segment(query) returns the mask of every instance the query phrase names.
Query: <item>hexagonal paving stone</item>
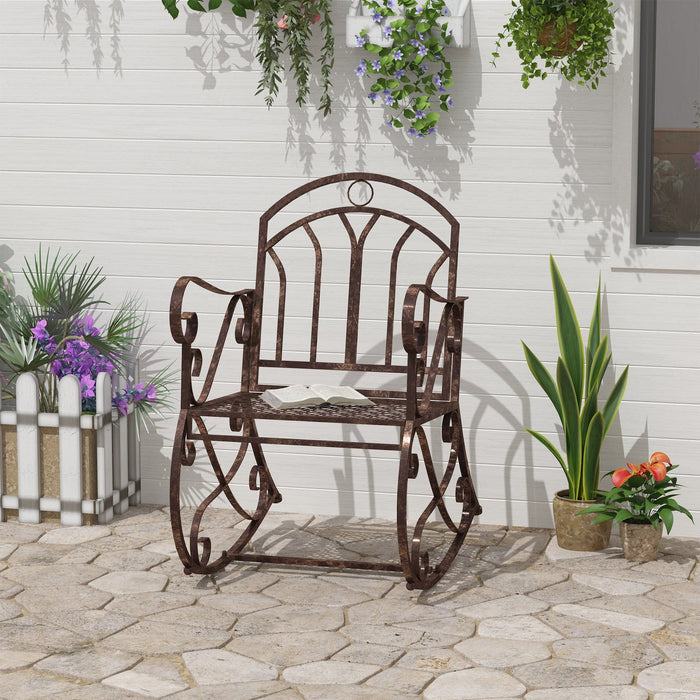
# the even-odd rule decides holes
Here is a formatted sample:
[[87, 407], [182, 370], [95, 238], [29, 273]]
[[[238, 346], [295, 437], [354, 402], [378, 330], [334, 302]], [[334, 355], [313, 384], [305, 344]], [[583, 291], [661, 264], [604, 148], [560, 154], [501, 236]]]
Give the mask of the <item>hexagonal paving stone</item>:
[[240, 618], [233, 629], [236, 635], [259, 634], [282, 632], [288, 632], [291, 628], [298, 632], [321, 630], [332, 631], [342, 627], [344, 623], [344, 614], [342, 609], [310, 605], [306, 606], [292, 605], [278, 605], [278, 606], [246, 615]]
[[254, 681], [276, 680], [278, 676], [277, 668], [273, 665], [222, 649], [209, 649], [198, 651], [183, 653], [183, 660], [188, 670], [199, 686], [205, 685]]
[[327, 659], [345, 647], [349, 646], [349, 640], [339, 633], [322, 631], [307, 632], [264, 634], [246, 635], [232, 640], [226, 648], [232, 651], [281, 667], [289, 666]]
[[73, 683], [37, 674], [30, 671], [18, 671], [2, 675], [2, 693], [5, 698], [42, 698], [52, 696], [64, 691], [68, 691], [77, 687]]
[[478, 629], [478, 635], [481, 637], [500, 638], [514, 640], [548, 642], [561, 638], [560, 634], [550, 627], [532, 616], [511, 616], [513, 617], [489, 618], [481, 622]]
[[549, 660], [536, 663], [527, 664], [513, 669], [511, 673], [532, 689], [545, 688], [567, 688], [581, 686], [631, 685], [633, 678], [632, 672], [618, 668], [613, 668], [554, 658]]
[[199, 604], [204, 607], [211, 608], [239, 616], [273, 607], [281, 605], [278, 599], [263, 594], [253, 593], [223, 593], [218, 595], [207, 596], [201, 599]]
[[560, 640], [553, 643], [552, 650], [554, 655], [559, 658], [572, 660], [604, 666], [623, 668], [635, 672], [662, 662], [664, 658], [653, 645], [643, 638], [633, 637], [615, 637], [611, 638], [583, 638]]
[[514, 595], [482, 603], [471, 606], [459, 608], [455, 611], [457, 614], [477, 619], [484, 619], [492, 617], [501, 617], [515, 615], [532, 614], [546, 610], [549, 606], [546, 602], [540, 601], [529, 597], [525, 595]]
[[77, 631], [80, 636], [95, 642], [99, 641], [135, 623], [137, 618], [101, 610], [57, 610], [42, 612], [42, 620], [64, 629]]
[[284, 680], [294, 684], [312, 683], [316, 685], [324, 685], [328, 684], [335, 685], [354, 683], [360, 683], [381, 670], [381, 666], [328, 660], [308, 663], [286, 668], [282, 675]]
[[0, 600], [0, 621], [12, 619], [22, 615], [22, 610], [17, 604], [17, 603], [11, 600]]
[[[643, 689], [627, 686], [584, 686], [586, 687], [567, 688], [566, 693], [566, 700], [591, 700], [591, 698], [596, 698], [596, 700], [647, 700], [648, 694]], [[555, 689], [549, 689], [535, 690], [526, 694], [524, 700], [562, 700], [562, 689], [557, 688]]]
[[164, 611], [195, 604], [196, 597], [178, 594], [167, 591], [158, 593], [144, 593], [120, 595], [105, 607], [107, 611], [122, 613], [134, 617], [144, 617]]
[[163, 562], [168, 560], [168, 557], [161, 554], [139, 550], [127, 550], [118, 550], [101, 554], [93, 561], [95, 565], [110, 571], [120, 571], [129, 570], [133, 571], [142, 570], [147, 570]]
[[0, 544], [0, 560], [5, 560], [17, 549], [18, 545], [13, 543], [9, 543], [7, 544]]
[[111, 535], [111, 529], [104, 525], [96, 525], [92, 526], [63, 527], [52, 530], [41, 537], [39, 541], [44, 544], [65, 545], [78, 545], [105, 537]]
[[512, 677], [501, 671], [483, 668], [474, 668], [447, 673], [439, 677], [424, 690], [423, 697], [427, 700], [485, 700], [489, 698], [511, 698], [520, 697], [526, 689], [524, 685]]
[[161, 656], [221, 646], [230, 640], [230, 634], [226, 631], [147, 621], [141, 621], [107, 638], [102, 643], [108, 646], [149, 656]]
[[102, 608], [112, 599], [112, 595], [104, 591], [96, 590], [86, 585], [67, 584], [60, 586], [33, 588], [27, 589], [20, 593], [16, 597], [17, 602], [30, 612], [42, 616], [46, 612], [62, 610], [81, 610]]
[[5, 544], [22, 544], [36, 541], [46, 532], [46, 528], [40, 525], [36, 525], [11, 521], [6, 522], [0, 522], [0, 543]]
[[29, 651], [25, 651], [9, 649], [0, 649], [0, 671], [14, 671], [23, 669], [29, 667], [46, 656], [47, 652]]
[[409, 696], [417, 694], [433, 679], [433, 675], [428, 672], [404, 668], [395, 668], [387, 669], [371, 677], [365, 684], [369, 687], [373, 687], [378, 689], [382, 688], [404, 693]]
[[348, 620], [353, 623], [378, 624], [394, 624], [428, 619], [435, 620], [451, 616], [451, 611], [432, 606], [417, 604], [410, 600], [405, 600], [384, 598], [379, 600], [373, 600], [353, 606], [348, 611]]
[[386, 668], [390, 666], [405, 653], [404, 649], [369, 643], [354, 643], [347, 646], [337, 653], [332, 656], [333, 660], [365, 664], [375, 664]]
[[55, 587], [57, 580], [63, 585], [70, 584], [85, 584], [105, 574], [105, 570], [90, 564], [54, 564], [52, 565], [41, 565], [15, 566], [2, 573], [4, 577], [13, 580], [27, 588], [36, 588]]
[[136, 664], [142, 658], [137, 654], [128, 653], [118, 650], [96, 649], [92, 648], [68, 653], [60, 653], [46, 658], [35, 665], [36, 670], [57, 676], [94, 683], [106, 677], [122, 671]]
[[551, 655], [548, 647], [545, 643], [529, 641], [525, 644], [521, 641], [503, 639], [475, 637], [463, 641], [456, 645], [455, 649], [476, 665], [497, 668], [507, 668], [549, 659]]
[[637, 682], [639, 686], [653, 693], [663, 692], [668, 693], [700, 693], [700, 661], [669, 661], [644, 670], [639, 674]]
[[143, 619], [173, 624], [177, 624], [226, 630], [230, 629], [237, 620], [237, 616], [220, 610], [207, 608], [201, 605], [191, 605], [160, 612]]
[[25, 616], [0, 623], [0, 636], [3, 646], [14, 649], [22, 649], [51, 652], [66, 651], [74, 650], [85, 646], [87, 640], [74, 632]]
[[168, 576], [147, 571], [120, 571], [106, 574], [100, 578], [93, 581], [88, 585], [93, 587], [116, 595], [129, 594], [159, 592], [163, 591], [168, 583]]
[[560, 614], [580, 618], [587, 621], [597, 622], [619, 628], [629, 633], [642, 634], [648, 633], [663, 627], [664, 622], [644, 617], [611, 611], [596, 609], [588, 606], [576, 604], [561, 604], [553, 607], [552, 611]]
[[307, 577], [285, 577], [277, 583], [265, 589], [265, 595], [275, 598], [282, 602], [294, 604], [304, 604], [312, 601], [328, 606], [347, 606], [370, 600], [368, 595], [329, 582]]
[[64, 556], [75, 549], [69, 545], [52, 545], [35, 542], [33, 543], [24, 544], [20, 547], [17, 545], [10, 545], [16, 548], [16, 551], [9, 557], [8, 562], [13, 566], [25, 566], [54, 564]]

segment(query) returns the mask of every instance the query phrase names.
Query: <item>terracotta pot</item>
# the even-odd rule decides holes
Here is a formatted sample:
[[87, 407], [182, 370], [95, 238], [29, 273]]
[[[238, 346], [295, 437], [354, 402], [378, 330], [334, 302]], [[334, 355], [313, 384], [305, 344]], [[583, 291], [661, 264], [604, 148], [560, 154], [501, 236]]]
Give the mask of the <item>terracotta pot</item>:
[[595, 513], [577, 515], [580, 511], [589, 506], [595, 504], [596, 501], [573, 500], [568, 498], [568, 490], [563, 490], [556, 493], [553, 502], [554, 519], [558, 545], [564, 549], [578, 551], [596, 551], [606, 548], [609, 543], [612, 526], [611, 520], [593, 524], [593, 520], [599, 515]]
[[557, 28], [555, 20], [552, 20], [545, 24], [538, 37], [539, 44], [545, 47], [551, 47], [550, 55], [561, 57], [572, 53], [578, 49], [582, 44], [583, 40], [575, 41], [573, 37], [576, 31], [577, 27], [576, 23], [567, 23], [563, 29]]
[[648, 562], [656, 559], [663, 531], [663, 527], [660, 522], [656, 528], [650, 523], [637, 523], [624, 521], [620, 523], [620, 535], [625, 558], [630, 561], [641, 562]]

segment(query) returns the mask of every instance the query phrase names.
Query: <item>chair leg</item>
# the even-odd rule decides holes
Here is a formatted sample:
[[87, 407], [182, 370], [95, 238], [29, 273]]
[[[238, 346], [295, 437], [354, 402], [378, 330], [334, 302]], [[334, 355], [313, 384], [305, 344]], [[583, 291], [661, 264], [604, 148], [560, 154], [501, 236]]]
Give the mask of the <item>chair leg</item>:
[[[458, 410], [444, 416], [442, 428], [442, 441], [451, 445], [449, 455], [442, 479], [438, 480], [429, 445], [423, 428], [409, 421], [404, 425], [397, 492], [397, 532], [400, 558], [408, 589], [427, 589], [433, 586], [446, 572], [460, 549], [474, 517], [481, 512], [469, 470], [459, 411]], [[409, 540], [409, 529], [407, 517], [408, 482], [419, 475], [421, 461], [412, 448], [416, 439], [419, 445], [423, 466], [431, 488], [432, 498], [417, 520]], [[429, 518], [437, 511], [454, 537], [437, 565], [431, 564], [429, 554], [423, 543], [424, 530]], [[462, 507], [459, 522], [455, 522], [450, 515], [444, 501], [445, 494], [455, 473], [455, 499]]]
[[[239, 450], [229, 470], [224, 474], [205, 425], [199, 417], [194, 419], [199, 432], [198, 439], [203, 442], [218, 484], [199, 504], [192, 519], [188, 538], [185, 537], [182, 521], [182, 512], [180, 502], [180, 477], [182, 466], [192, 466], [196, 453], [194, 441], [186, 439], [189, 433], [187, 412], [183, 411], [177, 426], [171, 466], [170, 504], [171, 508], [171, 526], [176, 547], [186, 573], [208, 574], [222, 569], [244, 548], [260, 525], [273, 504], [281, 501], [282, 497], [273, 481], [260, 446], [253, 444], [253, 451], [256, 461], [250, 471], [249, 484], [250, 491], [259, 491], [256, 507], [250, 512], [242, 507], [231, 491], [230, 482], [238, 471], [247, 452], [249, 441], [241, 442]], [[199, 533], [203, 517], [207, 509], [221, 494], [226, 498], [237, 513], [250, 522], [228, 549], [222, 551], [219, 557], [211, 561], [211, 539]], [[240, 427], [244, 437], [257, 436], [254, 420], [243, 422]], [[189, 548], [185, 540], [189, 538]]]

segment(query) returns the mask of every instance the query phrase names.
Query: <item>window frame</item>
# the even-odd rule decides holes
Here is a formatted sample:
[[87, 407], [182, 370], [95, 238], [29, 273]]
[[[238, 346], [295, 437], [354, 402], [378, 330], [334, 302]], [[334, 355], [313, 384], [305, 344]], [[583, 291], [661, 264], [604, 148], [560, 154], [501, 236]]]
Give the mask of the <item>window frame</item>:
[[640, 18], [639, 65], [638, 154], [637, 169], [637, 232], [636, 241], [637, 245], [673, 245], [700, 246], [700, 232], [664, 232], [651, 230], [651, 189], [655, 100], [656, 34], [656, 22], [657, 0], [641, 0]]

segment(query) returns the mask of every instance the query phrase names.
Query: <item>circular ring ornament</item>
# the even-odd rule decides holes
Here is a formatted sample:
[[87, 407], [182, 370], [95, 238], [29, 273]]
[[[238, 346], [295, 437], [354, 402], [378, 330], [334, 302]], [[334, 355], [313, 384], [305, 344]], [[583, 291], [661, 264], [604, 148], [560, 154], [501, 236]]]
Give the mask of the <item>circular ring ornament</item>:
[[[373, 198], [374, 194], [374, 190], [371, 184], [367, 180], [359, 179], [352, 182], [352, 184], [348, 187], [347, 192], [347, 197], [350, 202], [356, 207], [361, 207], [369, 205]], [[366, 184], [370, 191], [368, 199], [363, 203], [359, 203], [353, 200], [351, 193], [353, 187], [359, 184]]]

